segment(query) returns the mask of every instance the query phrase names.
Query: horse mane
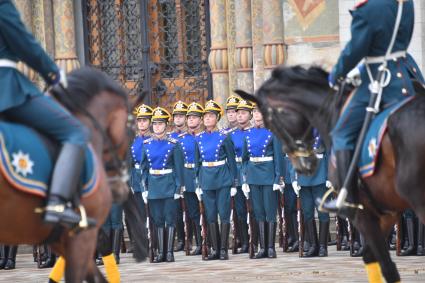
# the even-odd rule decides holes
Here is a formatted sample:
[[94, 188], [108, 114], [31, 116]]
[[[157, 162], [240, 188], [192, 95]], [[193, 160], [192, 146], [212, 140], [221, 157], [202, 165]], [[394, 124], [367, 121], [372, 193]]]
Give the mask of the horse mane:
[[53, 97], [66, 108], [73, 113], [81, 113], [81, 110], [86, 108], [92, 99], [104, 91], [107, 91], [121, 97], [127, 101], [127, 93], [119, 84], [105, 73], [99, 70], [89, 67], [83, 67], [70, 72], [67, 76], [68, 86], [65, 90], [58, 85], [52, 88], [50, 92]]

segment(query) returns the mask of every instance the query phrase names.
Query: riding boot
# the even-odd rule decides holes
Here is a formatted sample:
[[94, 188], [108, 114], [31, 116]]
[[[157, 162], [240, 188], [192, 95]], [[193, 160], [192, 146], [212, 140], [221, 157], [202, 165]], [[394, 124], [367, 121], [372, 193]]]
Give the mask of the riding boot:
[[254, 248], [254, 253], [256, 253], [258, 252], [259, 236], [259, 231], [258, 222], [257, 222], [254, 217], [253, 225], [252, 223], [253, 231], [250, 232], [253, 234], [249, 236], [252, 237], [252, 241]]
[[265, 240], [266, 242], [265, 235], [265, 222], [263, 221], [259, 221], [258, 224], [259, 240], [260, 248], [258, 252], [255, 256], [254, 258], [256, 259], [265, 258], [267, 255], [265, 247]]
[[104, 265], [101, 253], [100, 252], [96, 252], [96, 257], [95, 262], [97, 266], [99, 266]]
[[[74, 211], [74, 210], [69, 204], [77, 194], [78, 187], [80, 183], [80, 178], [85, 156], [83, 147], [81, 146], [68, 143], [64, 143], [62, 147], [56, 162], [53, 172], [47, 204], [45, 208], [44, 221], [45, 223], [54, 224], [62, 224], [69, 227], [74, 227], [78, 225], [81, 219], [80, 215]], [[89, 219], [89, 226], [95, 226], [95, 219]]]
[[219, 253], [218, 234], [218, 226], [216, 222], [215, 222], [208, 224], [208, 229], [210, 237], [212, 247], [212, 251], [211, 252], [208, 256], [208, 260], [215, 260], [219, 259]]
[[324, 221], [319, 221], [319, 257], [327, 257], [328, 255], [328, 248], [327, 250], [329, 231], [329, 221], [323, 222]]
[[9, 249], [9, 246], [5, 245], [0, 245], [0, 269], [4, 269], [5, 266], [7, 262], [8, 253]]
[[185, 247], [185, 237], [184, 226], [184, 222], [182, 221], [177, 221], [176, 226], [177, 242], [176, 246], [174, 250], [176, 252], [183, 251]]
[[113, 229], [112, 232], [112, 248], [115, 258], [116, 263], [119, 264], [120, 262], [120, 250], [122, 237], [123, 231], [122, 229]]
[[197, 255], [201, 255], [202, 253], [202, 239], [201, 230], [201, 226], [197, 225], [194, 225], [194, 233], [196, 246], [195, 250], [191, 253], [189, 254], [193, 256]]
[[268, 258], [276, 258], [275, 242], [276, 230], [276, 224], [275, 222], [271, 223], [272, 222], [267, 222], [268, 230], [268, 239], [267, 243], [268, 245], [268, 249], [267, 254]]
[[167, 227], [167, 249], [166, 258], [166, 262], [174, 262], [175, 260], [173, 251], [175, 235], [175, 227]]
[[396, 248], [396, 244], [397, 238], [395, 229], [393, 228], [390, 235], [390, 240], [389, 242], [390, 250], [395, 250]]
[[[341, 189], [345, 181], [352, 158], [353, 152], [352, 150], [340, 150], [335, 152], [337, 168], [338, 180]], [[355, 215], [355, 209], [346, 205], [341, 208], [336, 207], [337, 198], [324, 202], [322, 207], [325, 211], [338, 213], [339, 215], [351, 218]], [[354, 203], [353, 193], [353, 189], [355, 188], [357, 180], [354, 175], [350, 181], [347, 185], [347, 195], [345, 201], [347, 203]], [[320, 198], [316, 200], [317, 205], [318, 204], [322, 203]]]
[[154, 263], [159, 263], [164, 262], [164, 227], [158, 227], [156, 228], [157, 232], [157, 239], [158, 253], [155, 259], [154, 258]]
[[246, 222], [247, 221], [240, 220], [239, 223], [241, 238], [241, 248], [239, 253], [248, 253], [249, 251], [249, 245], [248, 226]]
[[221, 226], [221, 233], [220, 240], [221, 238], [220, 251], [220, 260], [228, 260], [229, 258], [228, 253], [229, 241], [230, 223], [222, 223]]
[[419, 220], [418, 226], [417, 249], [417, 255], [420, 256], [424, 256], [425, 254], [424, 238], [425, 226], [425, 225], [421, 223], [420, 222]]
[[18, 246], [9, 246], [9, 249], [7, 258], [7, 262], [4, 268], [6, 270], [10, 270], [15, 269], [16, 257]]
[[297, 216], [294, 212], [294, 214], [291, 214], [290, 218], [291, 220], [289, 224], [292, 228], [291, 230], [293, 234], [292, 236], [295, 240], [295, 242], [293, 242], [292, 246], [288, 248], [287, 252], [298, 252], [299, 248], [299, 240], [298, 242], [299, 237], [298, 230], [298, 225]]
[[407, 218], [406, 221], [406, 226], [408, 241], [408, 246], [407, 248], [402, 250], [400, 254], [400, 256], [405, 256], [414, 255], [415, 253], [414, 233], [414, 223], [412, 218]]
[[53, 267], [56, 261], [56, 256], [52, 251], [52, 249], [48, 246], [45, 245], [46, 260], [42, 263], [41, 263], [39, 268], [49, 268]]
[[360, 241], [359, 242], [359, 249], [354, 252], [352, 256], [353, 257], [359, 257], [363, 256], [364, 246], [365, 243], [364, 238], [362, 234], [359, 234]]
[[317, 244], [318, 241], [314, 226], [315, 224], [314, 219], [305, 223], [305, 232], [306, 238], [309, 244], [309, 246], [308, 250], [304, 253], [303, 257], [314, 257], [318, 255], [318, 251]]

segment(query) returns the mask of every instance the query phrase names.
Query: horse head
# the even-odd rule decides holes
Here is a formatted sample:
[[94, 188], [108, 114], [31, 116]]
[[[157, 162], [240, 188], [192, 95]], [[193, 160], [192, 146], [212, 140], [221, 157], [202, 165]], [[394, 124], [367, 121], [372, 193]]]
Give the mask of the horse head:
[[298, 173], [309, 175], [314, 174], [318, 164], [315, 152], [313, 148], [314, 141], [313, 128], [317, 129], [325, 143], [326, 147], [329, 148], [330, 142], [329, 132], [334, 118], [333, 112], [327, 102], [333, 101], [332, 90], [328, 85], [327, 79], [328, 73], [321, 68], [313, 66], [308, 68], [301, 66], [295, 66], [291, 67], [279, 67], [273, 70], [271, 77], [261, 85], [254, 96], [241, 90], [234, 91], [241, 97], [256, 102], [263, 115], [265, 124], [282, 142], [283, 147], [282, 149], [289, 157], [294, 167]]

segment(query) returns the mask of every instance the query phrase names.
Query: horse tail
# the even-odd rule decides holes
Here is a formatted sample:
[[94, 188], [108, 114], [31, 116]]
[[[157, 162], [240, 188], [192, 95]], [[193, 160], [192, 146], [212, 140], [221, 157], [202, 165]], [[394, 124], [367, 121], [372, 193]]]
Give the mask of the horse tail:
[[130, 227], [128, 230], [131, 235], [131, 239], [133, 239], [134, 243], [133, 257], [139, 262], [143, 261], [147, 258], [148, 254], [148, 235], [146, 225], [146, 221], [145, 212], [141, 210], [139, 205], [133, 192], [130, 191], [128, 197], [127, 201], [123, 203], [123, 206], [126, 217], [127, 222]]

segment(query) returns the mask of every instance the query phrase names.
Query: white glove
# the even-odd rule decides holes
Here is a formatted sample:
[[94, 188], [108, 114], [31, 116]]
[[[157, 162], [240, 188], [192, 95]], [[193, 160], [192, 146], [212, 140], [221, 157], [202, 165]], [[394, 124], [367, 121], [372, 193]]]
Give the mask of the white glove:
[[147, 204], [148, 198], [148, 191], [144, 191], [143, 193], [142, 191], [142, 197], [145, 204]]
[[299, 186], [297, 181], [293, 181], [292, 184], [293, 189], [295, 193], [297, 196], [297, 197], [299, 196], [299, 192], [301, 189], [301, 187]]
[[234, 187], [232, 187], [230, 191], [231, 198], [232, 197], [234, 197], [237, 193], [237, 189]]
[[244, 183], [243, 185], [242, 183], [242, 190], [244, 194], [247, 199], [249, 198], [249, 195], [250, 189], [248, 184]]
[[174, 196], [174, 200], [177, 200], [183, 197], [181, 196], [183, 195], [175, 193]]
[[348, 73], [346, 77], [346, 81], [354, 85], [355, 86], [359, 86], [361, 83], [361, 79], [360, 66], [357, 66]]
[[201, 188], [197, 187], [199, 188], [196, 188], [195, 192], [199, 201], [203, 200], [202, 199], [202, 196], [203, 192]]
[[328, 189], [332, 187], [333, 187], [332, 183], [328, 180], [326, 182], [326, 186]]
[[283, 193], [283, 191], [285, 187], [286, 186], [284, 182], [281, 182], [280, 187], [280, 189]]
[[184, 193], [182, 192], [186, 192], [186, 187], [184, 186], [181, 187], [181, 192]]
[[281, 189], [281, 186], [278, 184], [273, 184], [273, 191], [277, 191]]
[[60, 77], [59, 84], [61, 84], [64, 89], [68, 88], [68, 82], [66, 73], [62, 68], [60, 71]]

